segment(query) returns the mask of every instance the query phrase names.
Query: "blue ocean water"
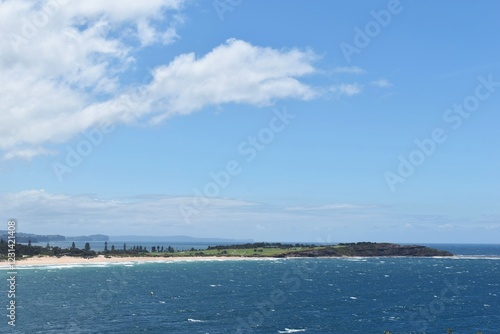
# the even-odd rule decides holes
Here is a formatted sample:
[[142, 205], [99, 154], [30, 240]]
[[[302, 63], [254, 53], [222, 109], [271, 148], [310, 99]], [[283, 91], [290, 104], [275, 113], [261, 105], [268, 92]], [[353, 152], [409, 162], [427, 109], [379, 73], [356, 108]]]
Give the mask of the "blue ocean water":
[[[7, 316], [0, 326], [0, 332], [11, 333], [268, 333], [382, 333], [386, 330], [396, 333], [445, 333], [449, 327], [456, 333], [500, 333], [500, 246], [484, 246], [485, 250], [470, 254], [465, 244], [464, 256], [455, 258], [376, 258], [245, 260], [159, 263], [140, 264], [131, 262], [119, 264], [17, 268], [16, 307], [16, 326], [14, 330], [7, 325]], [[6, 306], [8, 285], [4, 283], [0, 287], [0, 298]], [[6, 270], [1, 270], [2, 275], [7, 276]]]

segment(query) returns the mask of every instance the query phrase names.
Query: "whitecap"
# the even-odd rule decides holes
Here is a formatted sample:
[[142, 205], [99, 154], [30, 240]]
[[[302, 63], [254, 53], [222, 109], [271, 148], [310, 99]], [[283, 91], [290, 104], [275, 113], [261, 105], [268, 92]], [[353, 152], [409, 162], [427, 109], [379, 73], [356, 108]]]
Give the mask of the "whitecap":
[[289, 333], [304, 332], [307, 330], [303, 329], [295, 329], [285, 328], [285, 330], [283, 331], [278, 330], [279, 333], [284, 333], [282, 334]]
[[186, 319], [190, 322], [192, 322], [199, 323], [204, 322], [206, 321], [194, 319], [188, 318], [190, 319]]
[[449, 259], [462, 260], [464, 259], [469, 260], [500, 260], [500, 256], [496, 255], [455, 255], [457, 256], [449, 257], [448, 256]]

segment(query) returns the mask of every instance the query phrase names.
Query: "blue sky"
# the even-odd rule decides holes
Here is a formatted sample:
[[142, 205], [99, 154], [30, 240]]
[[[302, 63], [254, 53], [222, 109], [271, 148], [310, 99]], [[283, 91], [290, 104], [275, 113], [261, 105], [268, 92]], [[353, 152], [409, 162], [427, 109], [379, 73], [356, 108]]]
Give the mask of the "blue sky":
[[0, 196], [2, 219], [17, 218], [20, 231], [69, 235], [93, 234], [184, 235], [199, 237], [249, 238], [257, 240], [333, 242], [344, 241], [439, 242], [497, 243], [500, 228], [499, 159], [500, 46], [497, 42], [499, 4], [493, 0], [473, 4], [469, 1], [288, 1], [233, 1], [157, 0], [123, 6], [118, 0], [69, 2], [65, 0], [32, 1], [0, 1], [0, 73], [4, 83], [0, 92]]

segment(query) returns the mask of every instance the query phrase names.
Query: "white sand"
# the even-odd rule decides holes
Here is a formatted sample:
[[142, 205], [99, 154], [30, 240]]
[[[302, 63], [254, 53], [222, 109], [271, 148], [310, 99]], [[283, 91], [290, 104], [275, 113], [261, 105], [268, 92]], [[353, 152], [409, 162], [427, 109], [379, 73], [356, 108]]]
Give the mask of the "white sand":
[[[46, 256], [26, 258], [21, 260], [17, 259], [15, 263], [15, 267], [30, 266], [41, 266], [45, 265], [49, 266], [60, 265], [79, 265], [101, 263], [113, 263], [136, 262], [142, 263], [147, 262], [163, 262], [196, 261], [209, 261], [238, 260], [259, 259], [257, 258], [233, 257], [155, 257], [149, 257], [145, 256], [139, 257], [120, 257], [118, 256], [107, 258], [102, 255], [96, 257], [87, 259], [79, 257], [61, 256], [63, 257]], [[11, 264], [6, 261], [0, 261], [0, 268], [7, 267]]]

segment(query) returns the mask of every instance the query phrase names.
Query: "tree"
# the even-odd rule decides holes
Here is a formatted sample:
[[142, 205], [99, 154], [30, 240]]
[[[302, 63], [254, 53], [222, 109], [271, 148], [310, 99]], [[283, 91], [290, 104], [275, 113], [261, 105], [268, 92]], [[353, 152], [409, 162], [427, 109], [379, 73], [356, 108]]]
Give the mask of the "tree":
[[156, 251], [156, 247], [154, 246], [152, 246], [152, 252], [155, 253]]
[[111, 251], [114, 252], [115, 252], [115, 247], [113, 244], [111, 247]]
[[60, 248], [56, 246], [54, 248], [53, 246], [52, 252], [53, 250], [53, 255], [55, 256], [61, 253], [61, 248]]
[[124, 243], [123, 248], [124, 252], [126, 252], [126, 243]]
[[89, 243], [87, 242], [84, 247], [85, 251], [90, 251], [91, 248]]
[[31, 239], [29, 239], [28, 242], [28, 254], [32, 256], [33, 254], [34, 256], [34, 250], [31, 243]]
[[109, 242], [105, 241], [104, 246], [104, 251], [107, 252], [108, 250], [108, 243]]
[[72, 242], [71, 249], [71, 250], [75, 250], [76, 248], [75, 242]]

